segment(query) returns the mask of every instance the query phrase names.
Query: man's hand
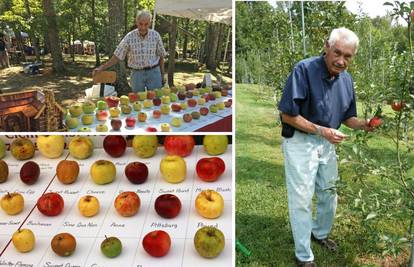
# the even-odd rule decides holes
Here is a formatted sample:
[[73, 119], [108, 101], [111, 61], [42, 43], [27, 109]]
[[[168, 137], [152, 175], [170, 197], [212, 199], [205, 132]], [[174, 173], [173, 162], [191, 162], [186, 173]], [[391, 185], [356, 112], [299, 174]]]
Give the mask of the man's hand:
[[338, 144], [342, 142], [347, 136], [341, 132], [335, 129], [323, 127], [321, 130], [321, 136], [328, 140], [330, 143], [334, 144]]
[[102, 67], [103, 66], [98, 66], [100, 67], [95, 68], [92, 73], [92, 77], [93, 77], [98, 73], [104, 70]]
[[368, 118], [367, 120], [361, 120], [361, 129], [367, 132], [371, 132], [375, 130], [375, 127], [371, 127], [369, 123], [369, 122]]
[[163, 73], [161, 73], [161, 77], [162, 85], [163, 87], [165, 85], [166, 81], [165, 77]]

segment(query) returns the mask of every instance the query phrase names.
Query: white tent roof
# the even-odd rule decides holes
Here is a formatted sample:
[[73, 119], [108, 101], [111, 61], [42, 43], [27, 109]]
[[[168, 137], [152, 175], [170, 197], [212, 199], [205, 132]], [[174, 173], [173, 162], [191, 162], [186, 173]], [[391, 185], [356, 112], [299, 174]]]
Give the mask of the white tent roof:
[[156, 14], [161, 14], [174, 16], [179, 17], [184, 17], [194, 19], [225, 23], [226, 24], [231, 24], [232, 10], [232, 0], [208, 0], [204, 1], [184, 0], [155, 0], [155, 10]]

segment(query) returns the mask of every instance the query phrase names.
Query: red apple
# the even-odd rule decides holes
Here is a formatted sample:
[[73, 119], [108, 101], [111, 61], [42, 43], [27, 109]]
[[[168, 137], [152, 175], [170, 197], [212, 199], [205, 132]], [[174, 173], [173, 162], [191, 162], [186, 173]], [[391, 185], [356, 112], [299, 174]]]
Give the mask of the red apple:
[[153, 118], [157, 119], [161, 117], [161, 111], [159, 110], [154, 110], [153, 113]]
[[126, 149], [127, 145], [127, 143], [124, 137], [119, 135], [109, 135], [104, 138], [103, 145], [103, 147], [106, 153], [108, 154], [112, 157], [121, 157], [124, 153]]
[[371, 118], [368, 125], [371, 127], [375, 128], [379, 127], [382, 123], [382, 122], [381, 118], [380, 118], [376, 116], [372, 117], [374, 118]]
[[154, 127], [147, 127], [146, 130], [146, 132], [157, 132], [157, 129]]
[[156, 106], [160, 106], [162, 101], [161, 100], [161, 99], [157, 97], [153, 99], [153, 105]]
[[109, 115], [107, 111], [105, 110], [98, 110], [96, 114], [96, 117], [98, 121], [106, 121]]
[[134, 92], [130, 92], [129, 94], [128, 92], [128, 95], [130, 103], [134, 103], [134, 102], [138, 101], [138, 95], [135, 93]]
[[232, 101], [230, 101], [231, 99], [229, 101], [225, 101], [224, 103], [225, 107], [229, 108], [230, 107], [232, 106]]
[[62, 197], [57, 193], [50, 192], [50, 193], [43, 194], [38, 200], [37, 203], [37, 207], [39, 211], [43, 214], [47, 216], [56, 216], [60, 214], [63, 210], [64, 206], [64, 201]]
[[176, 217], [179, 213], [181, 209], [181, 202], [178, 197], [172, 194], [165, 194], [158, 196], [155, 202], [154, 207], [158, 215], [159, 215], [164, 218], [172, 218]]
[[165, 150], [168, 155], [177, 155], [183, 157], [190, 155], [195, 145], [195, 142], [193, 137], [189, 135], [169, 135], [171, 136], [166, 136], [164, 140], [164, 146]]
[[205, 94], [201, 97], [204, 98], [206, 103], [209, 102], [210, 98], [209, 100], [209, 95], [207, 94]]
[[172, 111], [176, 112], [180, 112], [181, 110], [181, 105], [176, 103], [173, 103], [171, 106]]
[[196, 167], [196, 171], [199, 178], [204, 181], [208, 182], [212, 182], [216, 181], [219, 177], [219, 176], [223, 174], [225, 170], [225, 164], [223, 160], [219, 157], [212, 157], [210, 158], [203, 158], [198, 161]]
[[208, 95], [208, 99], [214, 101], [216, 98], [214, 93], [209, 93]]
[[146, 235], [145, 236], [142, 243], [145, 250], [148, 254], [154, 257], [161, 257], [165, 255], [169, 252], [171, 245], [171, 240], [169, 234], [164, 231], [160, 230], [156, 230], [151, 232]]
[[224, 89], [221, 90], [221, 95], [225, 97], [226, 96], [228, 96], [228, 90]]
[[112, 107], [117, 107], [119, 103], [119, 98], [115, 96], [108, 96], [104, 98], [106, 99], [105, 100], [107, 103], [109, 108]]
[[114, 131], [119, 131], [122, 125], [122, 121], [120, 119], [116, 118], [112, 119], [111, 120], [111, 126]]
[[35, 183], [38, 179], [40, 174], [40, 170], [39, 166], [36, 162], [32, 161], [27, 161], [29, 162], [24, 163], [20, 170], [20, 177], [22, 181], [23, 182], [28, 185], [31, 185]]
[[188, 123], [192, 121], [192, 117], [191, 114], [187, 113], [186, 112], [183, 116], [183, 118], [184, 122]]
[[209, 113], [209, 109], [206, 107], [201, 107], [200, 110], [200, 114], [204, 116], [205, 116]]
[[145, 182], [147, 180], [148, 176], [148, 169], [146, 165], [144, 163], [140, 162], [130, 162], [125, 168], [125, 174], [129, 181], [134, 184], [141, 184]]
[[126, 127], [134, 128], [135, 126], [136, 120], [135, 118], [130, 116], [131, 117], [127, 117], [126, 120]]
[[188, 83], [190, 84], [186, 84], [185, 87], [187, 91], [192, 90], [194, 90], [196, 87], [197, 86], [193, 83]]
[[185, 100], [186, 96], [187, 95], [183, 92], [179, 92], [177, 95], [179, 100]]
[[197, 100], [190, 98], [192, 99], [188, 99], [187, 102], [189, 107], [195, 107], [197, 104]]
[[397, 101], [393, 101], [391, 105], [391, 106], [393, 110], [398, 112], [399, 111], [401, 110], [406, 106], [404, 102], [403, 101], [399, 102]]
[[118, 213], [119, 214], [124, 217], [129, 217], [134, 215], [139, 211], [140, 205], [140, 199], [138, 195], [134, 192], [130, 191], [126, 191], [119, 194], [116, 198], [114, 202], [114, 204], [115, 208]]
[[147, 99], [154, 99], [156, 97], [156, 93], [153, 91], [147, 91]]

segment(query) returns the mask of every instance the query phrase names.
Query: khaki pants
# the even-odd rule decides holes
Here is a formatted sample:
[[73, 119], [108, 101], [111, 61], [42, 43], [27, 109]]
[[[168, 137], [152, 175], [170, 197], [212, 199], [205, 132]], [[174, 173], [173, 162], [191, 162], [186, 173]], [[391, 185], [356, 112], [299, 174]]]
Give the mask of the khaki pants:
[[9, 68], [10, 66], [9, 59], [7, 51], [0, 51], [0, 63], [1, 67], [5, 67]]

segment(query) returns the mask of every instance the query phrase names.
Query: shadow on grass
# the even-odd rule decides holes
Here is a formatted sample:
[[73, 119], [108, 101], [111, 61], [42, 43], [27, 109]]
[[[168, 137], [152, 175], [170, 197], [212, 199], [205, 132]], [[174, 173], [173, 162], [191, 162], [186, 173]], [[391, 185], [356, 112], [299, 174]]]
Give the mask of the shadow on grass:
[[268, 182], [272, 184], [271, 185], [284, 183], [284, 166], [281, 164], [272, 161], [272, 162], [262, 160], [249, 157], [241, 156], [236, 156], [236, 169], [237, 173], [236, 178], [236, 182], [242, 182], [245, 180], [252, 180], [258, 183]]

